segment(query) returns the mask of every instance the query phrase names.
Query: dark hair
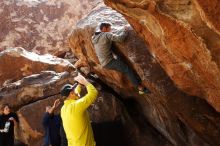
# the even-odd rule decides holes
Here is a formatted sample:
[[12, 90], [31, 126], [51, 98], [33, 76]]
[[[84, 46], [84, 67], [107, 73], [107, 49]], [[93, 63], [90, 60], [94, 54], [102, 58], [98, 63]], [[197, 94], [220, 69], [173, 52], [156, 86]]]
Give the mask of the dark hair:
[[1, 110], [2, 112], [7, 105], [10, 109], [10, 105], [7, 103], [5, 103], [1, 105]]
[[99, 27], [101, 31], [105, 26], [107, 28], [111, 26], [111, 24], [109, 23], [101, 23]]

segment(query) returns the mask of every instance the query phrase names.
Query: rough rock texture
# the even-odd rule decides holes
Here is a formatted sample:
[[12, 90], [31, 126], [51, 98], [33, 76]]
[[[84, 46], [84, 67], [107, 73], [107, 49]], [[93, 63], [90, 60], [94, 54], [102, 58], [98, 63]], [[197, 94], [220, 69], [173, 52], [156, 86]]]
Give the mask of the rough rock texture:
[[4, 103], [5, 102], [10, 103], [10, 105], [16, 109], [33, 102], [44, 99], [51, 96], [60, 94], [58, 89], [59, 89], [66, 83], [72, 83], [74, 82], [73, 77], [70, 76], [68, 72], [56, 73], [52, 71], [45, 71], [38, 74], [36, 74], [29, 76], [10, 84], [7, 86], [0, 89], [0, 103]]
[[[219, 19], [211, 19], [212, 15], [206, 19], [205, 15], [210, 14], [206, 10], [202, 11], [198, 5], [206, 5], [207, 9], [215, 11], [215, 9], [210, 1], [210, 6], [207, 6], [207, 3], [201, 1], [197, 1], [197, 5], [192, 1], [188, 0], [182, 1], [149, 1], [135, 2], [131, 0], [123, 0], [117, 1], [105, 0], [106, 4], [113, 7], [126, 16], [127, 19], [134, 28], [136, 32], [142, 36], [149, 44], [151, 53], [155, 56], [168, 75], [180, 89], [191, 95], [201, 97], [207, 100], [216, 110], [220, 112], [220, 81], [219, 60], [220, 36], [213, 30], [218, 30], [216, 25], [219, 21]], [[215, 1], [217, 8], [220, 2]], [[211, 29], [208, 26], [216, 26]], [[209, 34], [208, 38], [207, 40], [207, 34]], [[213, 25], [206, 25], [211, 24]]]
[[220, 14], [220, 2], [217, 0], [207, 1], [197, 0], [193, 0], [193, 1], [196, 5], [196, 6], [200, 13], [201, 17], [203, 20], [207, 25], [209, 27], [219, 34], [220, 36], [220, 26], [219, 21], [220, 23], [220, 18], [218, 17]]
[[67, 71], [68, 70], [68, 66], [72, 66], [71, 65], [68, 61], [49, 55], [38, 55], [34, 53], [30, 52], [27, 51], [22, 48], [15, 48], [11, 49], [8, 49], [4, 51], [0, 52], [0, 88], [3, 84], [6, 85], [11, 82], [14, 82], [26, 76], [28, 76], [34, 74], [39, 73], [42, 71], [49, 70], [59, 72]]
[[[91, 37], [98, 22], [109, 21], [113, 24], [113, 31], [118, 30], [128, 24], [122, 16], [109, 8], [103, 7], [97, 10], [92, 11], [87, 17], [79, 22], [76, 29], [74, 29], [69, 41], [73, 52], [79, 59], [77, 65], [87, 66], [90, 71], [96, 73], [102, 81], [109, 85], [122, 96], [133, 98], [137, 103], [140, 113], [137, 124], [141, 127], [142, 134], [134, 139], [138, 139], [139, 142], [145, 139], [145, 133], [148, 129], [145, 124], [147, 120], [163, 135], [174, 145], [181, 146], [197, 146], [220, 145], [220, 115], [211, 107], [213, 106], [217, 111], [219, 106], [218, 100], [219, 74], [218, 66], [215, 59], [211, 58], [211, 52], [202, 40], [183, 23], [188, 21], [188, 17], [181, 17], [185, 11], [180, 11], [179, 13], [175, 13], [175, 9], [169, 11], [179, 15], [183, 22], [175, 21], [174, 17], [161, 13], [157, 8], [167, 2], [166, 6], [174, 7], [178, 10], [177, 6], [181, 7], [184, 3], [180, 1], [175, 1], [178, 5], [172, 5], [172, 1], [156, 1], [160, 4], [155, 8], [154, 1], [149, 4], [145, 1], [122, 1], [106, 1], [106, 3], [125, 15], [134, 28], [137, 33], [132, 30], [129, 31], [129, 35], [124, 43], [116, 44], [116, 51], [118, 55], [134, 69], [141, 78], [143, 82], [153, 93], [149, 95], [140, 96], [135, 93], [127, 79], [121, 74], [115, 71], [111, 71], [101, 68], [98, 61], [91, 41]], [[218, 35], [208, 28], [204, 28], [211, 33], [218, 41]], [[140, 143], [135, 145], [143, 146], [148, 144], [147, 143]], [[176, 85], [188, 94], [188, 95], [179, 90]], [[200, 98], [205, 98], [212, 106], [202, 99]], [[186, 10], [192, 10], [192, 4], [190, 1], [191, 9], [183, 9]], [[138, 34], [145, 39], [142, 39], [136, 34]], [[197, 30], [199, 35], [201, 31]], [[197, 95], [197, 97], [190, 95]]]
[[48, 53], [58, 55], [60, 51], [62, 52], [66, 49], [67, 51], [68, 47], [66, 41], [68, 36], [76, 22], [89, 12], [90, 10], [98, 5], [100, 0], [43, 0], [0, 0], [0, 17], [1, 21], [0, 32], [0, 52], [6, 48], [15, 47], [22, 47], [27, 49], [27, 50], [42, 54]]

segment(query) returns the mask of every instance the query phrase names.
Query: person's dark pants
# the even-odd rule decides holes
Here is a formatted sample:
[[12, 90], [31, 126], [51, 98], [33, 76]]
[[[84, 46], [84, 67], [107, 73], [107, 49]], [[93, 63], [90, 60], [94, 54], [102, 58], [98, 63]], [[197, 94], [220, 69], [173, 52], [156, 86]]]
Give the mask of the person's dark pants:
[[108, 64], [103, 67], [105, 68], [118, 71], [124, 74], [125, 74], [135, 87], [139, 87], [138, 86], [141, 82], [140, 78], [137, 76], [136, 75], [133, 70], [130, 69], [127, 64], [126, 64], [120, 60], [116, 59], [112, 59]]
[[63, 126], [62, 122], [60, 128], [61, 144], [61, 146], [68, 146], [68, 142], [66, 136]]
[[14, 146], [14, 139], [13, 138], [3, 137], [5, 138], [1, 139], [3, 141], [0, 142], [0, 146]]

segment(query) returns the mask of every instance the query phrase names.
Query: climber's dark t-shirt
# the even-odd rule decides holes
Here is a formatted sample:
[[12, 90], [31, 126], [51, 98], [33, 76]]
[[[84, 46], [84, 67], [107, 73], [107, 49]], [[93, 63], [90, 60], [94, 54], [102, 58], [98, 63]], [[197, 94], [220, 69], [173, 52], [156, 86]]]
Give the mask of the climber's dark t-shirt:
[[0, 129], [4, 129], [5, 128], [5, 124], [8, 120], [10, 122], [9, 131], [7, 132], [0, 132], [0, 146], [5, 146], [14, 141], [14, 122], [11, 120], [8, 119], [12, 117], [18, 122], [18, 117], [16, 113], [10, 113], [7, 115], [0, 115]]

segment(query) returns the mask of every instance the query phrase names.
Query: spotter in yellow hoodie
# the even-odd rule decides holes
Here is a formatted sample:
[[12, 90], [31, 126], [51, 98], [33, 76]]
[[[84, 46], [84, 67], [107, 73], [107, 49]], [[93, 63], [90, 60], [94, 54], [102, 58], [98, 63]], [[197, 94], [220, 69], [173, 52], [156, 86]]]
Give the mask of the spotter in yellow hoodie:
[[80, 86], [78, 85], [73, 85], [73, 86], [69, 84], [65, 85], [61, 90], [61, 95], [67, 97], [61, 110], [61, 116], [64, 128], [68, 142], [68, 146], [96, 146], [91, 125], [90, 122], [89, 115], [87, 111], [87, 109], [95, 100], [97, 98], [98, 92], [94, 86], [91, 83], [87, 82], [85, 84], [88, 93], [83, 97], [79, 99], [79, 96], [76, 95], [80, 92]]

